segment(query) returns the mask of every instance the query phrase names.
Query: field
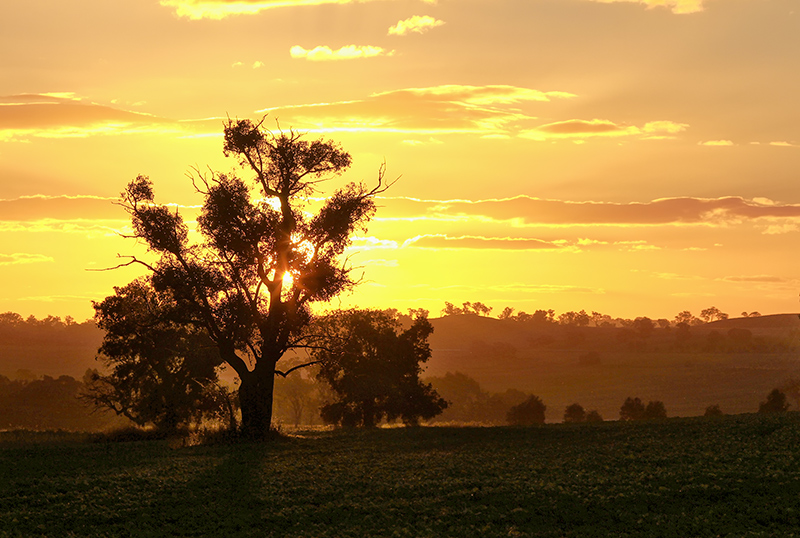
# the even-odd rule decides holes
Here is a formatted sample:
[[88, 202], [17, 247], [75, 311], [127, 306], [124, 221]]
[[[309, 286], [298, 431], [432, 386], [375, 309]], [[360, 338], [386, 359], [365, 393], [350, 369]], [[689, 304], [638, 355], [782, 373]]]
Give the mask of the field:
[[108, 442], [74, 434], [0, 433], [0, 536], [297, 536], [320, 537], [409, 536], [674, 537], [715, 536], [794, 536], [800, 527], [800, 416], [791, 413], [777, 416], [745, 415], [718, 418], [685, 418], [647, 423], [556, 424], [535, 428], [441, 428], [387, 429], [357, 432], [308, 432], [264, 444], [251, 443], [181, 446], [169, 441]]

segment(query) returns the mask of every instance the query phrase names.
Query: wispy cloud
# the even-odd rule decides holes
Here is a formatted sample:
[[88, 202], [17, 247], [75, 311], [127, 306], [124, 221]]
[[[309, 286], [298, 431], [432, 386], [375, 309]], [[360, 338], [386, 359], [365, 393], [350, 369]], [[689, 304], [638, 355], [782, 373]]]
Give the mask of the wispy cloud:
[[39, 254], [17, 253], [11, 254], [0, 254], [0, 266], [17, 265], [48, 262], [55, 262], [52, 257]]
[[214, 19], [218, 20], [237, 15], [252, 15], [271, 9], [291, 7], [312, 6], [330, 4], [348, 4], [360, 2], [376, 1], [374, 0], [159, 0], [162, 6], [173, 8], [178, 16], [195, 20], [204, 19]]
[[704, 10], [704, 0], [591, 0], [602, 3], [614, 3], [621, 2], [642, 4], [649, 8], [653, 8], [662, 7], [670, 9], [674, 14], [688, 14], [700, 12]]
[[525, 196], [511, 198], [480, 200], [421, 200], [406, 198], [385, 198], [380, 200], [381, 210], [376, 219], [428, 219], [441, 221], [470, 220], [485, 222], [505, 222], [517, 227], [530, 226], [577, 226], [606, 225], [616, 226], [683, 225], [696, 225], [717, 226], [755, 220], [769, 224], [777, 220], [800, 221], [800, 204], [783, 204], [764, 199], [750, 200], [741, 197], [701, 198], [684, 197], [659, 199], [648, 202], [616, 203], [587, 201], [583, 202], [541, 199]]
[[319, 103], [271, 108], [258, 111], [280, 118], [282, 123], [313, 131], [352, 131], [410, 133], [431, 135], [449, 133], [505, 134], [522, 122], [534, 119], [520, 111], [516, 105], [533, 102], [545, 103], [555, 99], [568, 99], [576, 96], [567, 92], [557, 91], [546, 91], [503, 85], [472, 86], [468, 85], [442, 85], [433, 87], [411, 88], [375, 93], [364, 99], [326, 103]]
[[349, 60], [367, 58], [371, 58], [381, 56], [391, 56], [394, 51], [387, 51], [381, 47], [375, 46], [368, 46], [347, 45], [335, 50], [327, 46], [318, 46], [312, 49], [308, 50], [298, 45], [296, 45], [290, 48], [290, 54], [292, 58], [305, 59], [311, 61], [326, 61]]
[[67, 138], [152, 132], [180, 133], [184, 128], [176, 122], [144, 113], [129, 111], [85, 101], [67, 93], [50, 93], [46, 94], [23, 94], [0, 97], [0, 141], [23, 139], [32, 137], [49, 138]]
[[497, 237], [463, 236], [452, 237], [445, 234], [425, 234], [409, 239], [403, 243], [401, 247], [408, 247], [438, 249], [483, 249], [516, 250], [562, 249], [565, 245], [538, 239], [513, 237]]
[[729, 140], [709, 140], [711, 141], [700, 142], [699, 145], [706, 146], [719, 147], [723, 147], [732, 146], [735, 144]]
[[556, 139], [583, 139], [595, 137], [629, 137], [634, 136], [648, 138], [665, 138], [685, 130], [689, 125], [667, 120], [651, 121], [640, 127], [629, 125], [622, 125], [606, 119], [595, 119], [589, 120], [571, 119], [542, 125], [534, 129], [525, 130], [520, 133], [521, 137], [540, 141]]
[[394, 25], [388, 29], [388, 35], [403, 36], [413, 33], [417, 33], [422, 34], [436, 27], [444, 25], [445, 22], [429, 16], [415, 16], [399, 21]]

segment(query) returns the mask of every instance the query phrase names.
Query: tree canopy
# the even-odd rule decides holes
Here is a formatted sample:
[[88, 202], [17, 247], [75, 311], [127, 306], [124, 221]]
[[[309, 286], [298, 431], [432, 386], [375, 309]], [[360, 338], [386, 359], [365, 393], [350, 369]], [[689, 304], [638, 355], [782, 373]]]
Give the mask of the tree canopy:
[[429, 419], [441, 412], [448, 405], [429, 384], [420, 381], [421, 365], [431, 357], [431, 351], [427, 339], [434, 329], [425, 316], [417, 316], [408, 328], [403, 330], [397, 318], [387, 311], [354, 309], [332, 313], [316, 325], [326, 345], [313, 351], [314, 358], [320, 362], [319, 378], [328, 383], [336, 397], [335, 401], [325, 404], [321, 410], [322, 419], [328, 423], [349, 426], [373, 427], [384, 419], [390, 422], [400, 419], [407, 425], [417, 424], [420, 419]]

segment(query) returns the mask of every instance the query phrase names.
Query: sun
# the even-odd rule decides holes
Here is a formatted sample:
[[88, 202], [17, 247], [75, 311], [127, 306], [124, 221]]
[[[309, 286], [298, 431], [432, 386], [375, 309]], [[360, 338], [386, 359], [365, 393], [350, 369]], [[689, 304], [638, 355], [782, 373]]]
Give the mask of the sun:
[[290, 271], [288, 271], [284, 273], [282, 281], [283, 285], [283, 288], [288, 290], [292, 288], [294, 283], [294, 278]]

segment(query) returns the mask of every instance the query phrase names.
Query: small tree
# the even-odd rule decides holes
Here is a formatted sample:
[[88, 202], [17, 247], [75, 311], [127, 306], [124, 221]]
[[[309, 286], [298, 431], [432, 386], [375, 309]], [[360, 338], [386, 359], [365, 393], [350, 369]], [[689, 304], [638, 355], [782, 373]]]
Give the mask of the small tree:
[[714, 404], [707, 407], [704, 414], [705, 417], [717, 417], [725, 415], [718, 404]]
[[320, 320], [315, 327], [321, 337], [322, 346], [313, 351], [312, 356], [320, 365], [318, 378], [329, 384], [337, 400], [323, 405], [321, 415], [325, 422], [350, 427], [375, 427], [383, 418], [390, 422], [399, 418], [407, 425], [416, 425], [420, 419], [430, 419], [446, 408], [447, 404], [430, 385], [420, 382], [421, 365], [431, 357], [431, 351], [427, 339], [434, 329], [426, 317], [417, 317], [409, 329], [403, 331], [398, 320], [385, 311], [371, 310], [348, 310], [334, 313]]
[[643, 418], [645, 411], [645, 407], [641, 400], [638, 397], [634, 398], [628, 397], [620, 408], [620, 420], [627, 421], [641, 420]]
[[605, 420], [603, 418], [597, 410], [591, 410], [593, 411], [589, 411], [586, 415], [585, 422], [590, 423], [602, 422]]
[[100, 350], [100, 358], [111, 371], [106, 376], [92, 370], [85, 378], [86, 388], [83, 398], [99, 408], [108, 408], [142, 426], [151, 424], [161, 430], [172, 431], [207, 418], [226, 417], [233, 428], [236, 422], [228, 392], [219, 385], [217, 373], [221, 360], [217, 349], [202, 327], [186, 320], [170, 293], [155, 291], [147, 279], [140, 279], [120, 288], [115, 288], [115, 294], [94, 305], [96, 325], [106, 331]]
[[546, 406], [539, 397], [532, 395], [525, 401], [511, 408], [507, 414], [507, 421], [510, 425], [521, 426], [530, 426], [536, 424], [543, 424], [545, 421], [545, 416]]
[[787, 402], [786, 396], [783, 392], [776, 388], [769, 393], [765, 402], [761, 402], [758, 412], [767, 414], [772, 413], [779, 413], [786, 412], [790, 406]]
[[575, 403], [568, 406], [565, 410], [564, 417], [563, 419], [564, 423], [578, 423], [586, 421], [586, 412], [582, 406], [579, 403]]
[[663, 419], [667, 417], [666, 407], [662, 401], [649, 401], [644, 411], [642, 418], [646, 420], [659, 419]]

